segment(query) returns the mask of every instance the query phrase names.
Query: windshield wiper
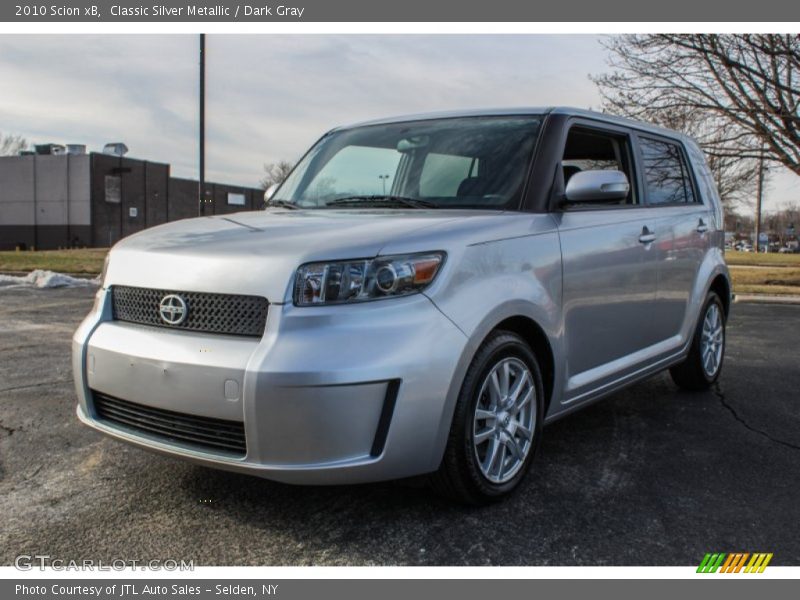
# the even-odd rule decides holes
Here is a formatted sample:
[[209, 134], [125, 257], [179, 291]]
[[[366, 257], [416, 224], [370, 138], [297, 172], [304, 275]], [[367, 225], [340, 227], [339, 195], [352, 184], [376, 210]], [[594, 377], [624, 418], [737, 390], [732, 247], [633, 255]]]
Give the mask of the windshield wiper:
[[267, 207], [274, 207], [285, 208], [293, 210], [299, 210], [301, 207], [291, 202], [284, 200], [272, 200], [267, 203]]
[[336, 199], [326, 203], [326, 206], [353, 206], [370, 205], [379, 207], [384, 206], [398, 206], [423, 209], [424, 208], [438, 208], [437, 204], [424, 200], [401, 196], [391, 195], [361, 195]]

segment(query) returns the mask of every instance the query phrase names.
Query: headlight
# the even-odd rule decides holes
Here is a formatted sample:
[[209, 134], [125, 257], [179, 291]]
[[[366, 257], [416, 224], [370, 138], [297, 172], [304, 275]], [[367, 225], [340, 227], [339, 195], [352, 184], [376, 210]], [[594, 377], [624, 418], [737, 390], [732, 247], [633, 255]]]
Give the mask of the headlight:
[[444, 260], [445, 255], [442, 251], [407, 255], [391, 256], [345, 261], [305, 264], [298, 269], [294, 292], [294, 303], [298, 306], [305, 306], [353, 302], [408, 295], [419, 292], [432, 282]]

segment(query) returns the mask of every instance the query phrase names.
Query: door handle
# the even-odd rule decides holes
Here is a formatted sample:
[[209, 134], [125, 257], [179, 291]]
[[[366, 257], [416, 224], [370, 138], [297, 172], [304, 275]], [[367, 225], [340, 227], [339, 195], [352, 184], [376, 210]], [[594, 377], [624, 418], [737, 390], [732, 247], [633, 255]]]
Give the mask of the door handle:
[[639, 238], [639, 242], [643, 244], [649, 244], [655, 241], [656, 237], [655, 233], [649, 230], [647, 226], [642, 227], [642, 232]]
[[701, 217], [699, 221], [696, 231], [701, 234], [705, 233], [709, 230], [707, 225]]

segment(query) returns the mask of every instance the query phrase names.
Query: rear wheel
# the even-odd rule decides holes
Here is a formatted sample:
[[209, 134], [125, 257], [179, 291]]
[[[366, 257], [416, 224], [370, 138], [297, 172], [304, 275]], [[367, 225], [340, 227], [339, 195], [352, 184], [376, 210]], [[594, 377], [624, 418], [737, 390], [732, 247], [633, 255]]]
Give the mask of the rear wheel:
[[670, 373], [673, 380], [679, 387], [693, 391], [707, 390], [718, 378], [721, 372], [725, 347], [725, 314], [724, 307], [718, 295], [714, 292], [709, 292], [704, 307], [701, 319], [697, 326], [689, 353], [684, 362], [671, 368]]
[[433, 487], [450, 497], [469, 504], [483, 504], [500, 498], [512, 491], [520, 482], [529, 468], [539, 444], [543, 414], [543, 389], [540, 371], [536, 357], [523, 339], [511, 332], [498, 331], [491, 334], [479, 349], [468, 370], [458, 399], [444, 457], [438, 472], [432, 476]]

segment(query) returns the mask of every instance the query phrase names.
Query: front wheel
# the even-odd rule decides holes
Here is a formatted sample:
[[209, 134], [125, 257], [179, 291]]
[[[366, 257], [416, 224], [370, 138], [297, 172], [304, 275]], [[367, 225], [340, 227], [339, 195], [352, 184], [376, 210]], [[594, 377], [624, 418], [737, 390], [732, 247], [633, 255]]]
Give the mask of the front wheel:
[[718, 378], [721, 372], [725, 348], [725, 314], [724, 307], [718, 295], [714, 292], [709, 292], [703, 310], [701, 319], [697, 326], [689, 353], [685, 361], [671, 368], [670, 373], [673, 380], [679, 387], [692, 391], [700, 391], [708, 389]]
[[444, 458], [438, 471], [432, 478], [434, 488], [450, 497], [467, 504], [483, 504], [498, 499], [511, 492], [520, 482], [529, 468], [539, 444], [543, 417], [543, 392], [542, 379], [536, 357], [524, 340], [514, 333], [496, 330], [480, 347], [467, 372], [456, 406]]

